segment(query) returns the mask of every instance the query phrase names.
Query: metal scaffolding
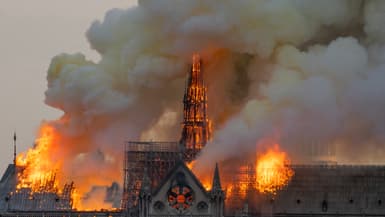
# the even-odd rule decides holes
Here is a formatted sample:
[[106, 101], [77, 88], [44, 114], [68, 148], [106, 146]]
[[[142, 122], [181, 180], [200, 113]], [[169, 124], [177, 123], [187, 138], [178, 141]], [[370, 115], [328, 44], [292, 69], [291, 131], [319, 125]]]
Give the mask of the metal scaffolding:
[[225, 209], [227, 215], [234, 215], [236, 212], [245, 211], [245, 206], [248, 212], [251, 207], [253, 202], [256, 189], [256, 182], [255, 163], [246, 161], [233, 160], [231, 164], [238, 166], [233, 167], [223, 167], [222, 172], [223, 175], [222, 180], [224, 184], [226, 193], [226, 211]]
[[151, 181], [152, 187], [156, 187], [159, 183], [182, 156], [181, 157], [180, 145], [176, 142], [136, 142], [130, 141], [125, 144], [124, 171], [124, 184], [121, 208], [126, 209], [131, 209], [137, 205], [138, 200], [138, 196], [143, 178], [145, 169], [146, 168]]

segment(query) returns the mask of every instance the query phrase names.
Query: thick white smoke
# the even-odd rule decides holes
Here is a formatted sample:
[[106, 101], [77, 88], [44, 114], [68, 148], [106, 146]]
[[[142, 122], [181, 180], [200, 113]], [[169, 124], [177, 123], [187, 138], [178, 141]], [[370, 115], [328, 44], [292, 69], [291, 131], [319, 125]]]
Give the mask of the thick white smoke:
[[[137, 7], [124, 10], [110, 10], [103, 21], [95, 21], [86, 33], [92, 48], [100, 52], [101, 60], [95, 63], [89, 61], [81, 54], [62, 54], [53, 58], [48, 74], [48, 88], [46, 92], [46, 103], [65, 112], [61, 120], [51, 122], [62, 133], [63, 139], [61, 146], [67, 160], [64, 170], [68, 177], [77, 178], [86, 185], [95, 181], [84, 177], [101, 174], [100, 164], [105, 171], [116, 171], [100, 178], [100, 185], [121, 180], [121, 173], [116, 169], [122, 160], [123, 140], [151, 139], [178, 140], [180, 133], [180, 120], [182, 97], [185, 79], [192, 53], [199, 52], [203, 58], [205, 78], [209, 88], [209, 115], [213, 119], [216, 130], [212, 141], [203, 152], [197, 167], [236, 156], [254, 149], [259, 140], [269, 137], [276, 136], [295, 160], [303, 161], [302, 150], [304, 145], [312, 143], [337, 143], [340, 162], [380, 162], [384, 153], [385, 117], [385, 5], [385, 1], [331, 0], [317, 1], [299, 0], [285, 1], [225, 0], [221, 1], [157, 0], [142, 0]], [[79, 167], [79, 165], [96, 165]]]

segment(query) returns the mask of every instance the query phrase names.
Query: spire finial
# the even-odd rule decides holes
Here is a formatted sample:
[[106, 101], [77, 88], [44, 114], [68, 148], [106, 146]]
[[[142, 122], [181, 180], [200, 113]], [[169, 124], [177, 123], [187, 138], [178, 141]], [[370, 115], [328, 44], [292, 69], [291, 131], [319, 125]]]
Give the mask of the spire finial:
[[219, 171], [218, 167], [218, 163], [216, 163], [215, 168], [213, 180], [212, 185], [212, 191], [218, 190], [222, 190], [221, 184], [220, 181]]
[[13, 147], [14, 145], [14, 157], [13, 162], [16, 167], [16, 139], [17, 141], [16, 131], [14, 131], [13, 142], [14, 142]]

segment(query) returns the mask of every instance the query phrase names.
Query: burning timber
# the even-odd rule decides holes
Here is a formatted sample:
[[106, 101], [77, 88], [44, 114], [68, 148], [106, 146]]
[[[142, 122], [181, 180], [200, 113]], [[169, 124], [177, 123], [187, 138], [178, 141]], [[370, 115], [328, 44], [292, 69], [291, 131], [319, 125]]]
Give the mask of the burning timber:
[[78, 211], [73, 208], [73, 196], [76, 183], [66, 184], [61, 190], [57, 187], [56, 176], [54, 172], [33, 181], [27, 179], [19, 180], [25, 168], [16, 162], [16, 156], [13, 164], [9, 165], [0, 182], [0, 216], [88, 216], [171, 217], [177, 216], [212, 217], [234, 216], [277, 217], [327, 216], [331, 217], [344, 216], [385, 216], [385, 166], [353, 166], [322, 163], [311, 165], [292, 165], [288, 162], [284, 153], [275, 147], [260, 157], [253, 156], [240, 159], [230, 159], [217, 165], [206, 165], [213, 168], [214, 173], [204, 177], [196, 177], [191, 168], [200, 152], [211, 138], [211, 123], [207, 114], [207, 89], [203, 77], [202, 62], [198, 54], [194, 56], [187, 80], [183, 98], [184, 106], [181, 139], [175, 142], [131, 141], [125, 142], [123, 173], [123, 192], [118, 192], [120, 187], [115, 184], [107, 195], [112, 198], [122, 193], [120, 210]]
[[179, 144], [175, 142], [127, 142], [125, 145], [124, 170], [124, 186], [122, 204], [122, 208], [126, 209], [136, 207], [138, 204], [138, 198], [142, 184], [143, 179], [145, 174], [143, 168], [147, 168], [147, 172], [150, 176], [151, 183], [151, 187], [156, 187], [165, 176], [175, 165], [180, 156]]
[[72, 200], [71, 196], [74, 190], [74, 186], [73, 182], [64, 185], [63, 189], [59, 189], [55, 186], [56, 176], [55, 174], [40, 180], [34, 187], [34, 189], [28, 187], [18, 186], [17, 182], [18, 178], [17, 176], [19, 171], [24, 168], [10, 164], [8, 167], [3, 177], [0, 182], [1, 183], [0, 187], [1, 195], [4, 195], [4, 199], [0, 203], [1, 208], [9, 210], [18, 211], [26, 210], [30, 211], [53, 210], [62, 210], [67, 211], [72, 209]]

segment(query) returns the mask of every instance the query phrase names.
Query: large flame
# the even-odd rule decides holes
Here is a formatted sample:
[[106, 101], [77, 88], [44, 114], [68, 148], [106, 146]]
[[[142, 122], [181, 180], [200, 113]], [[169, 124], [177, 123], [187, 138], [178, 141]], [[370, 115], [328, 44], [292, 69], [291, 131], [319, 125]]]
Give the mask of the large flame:
[[18, 182], [17, 189], [24, 188], [31, 188], [32, 192], [37, 192], [41, 187], [41, 185], [45, 183], [50, 182], [53, 188], [52, 190], [57, 189], [59, 184], [56, 175], [60, 167], [60, 162], [54, 161], [53, 162], [52, 151], [56, 146], [55, 142], [57, 139], [58, 135], [53, 127], [44, 123], [39, 132], [39, 137], [36, 141], [34, 148], [30, 149], [25, 153], [19, 154], [16, 160], [16, 163], [21, 169], [18, 174]]
[[16, 192], [24, 188], [31, 189], [31, 193], [55, 193], [59, 195], [66, 192], [66, 188], [70, 187], [69, 194], [71, 201], [71, 206], [76, 207], [80, 202], [80, 196], [73, 186], [73, 183], [60, 183], [60, 178], [56, 176], [60, 174], [62, 163], [56, 155], [58, 152], [58, 145], [56, 142], [60, 139], [60, 134], [52, 126], [46, 123], [39, 128], [38, 138], [35, 142], [35, 146], [24, 153], [19, 154], [16, 159], [16, 165], [20, 168], [17, 175], [17, 181]]
[[270, 148], [264, 153], [257, 158], [256, 169], [256, 186], [258, 191], [262, 193], [267, 193], [276, 194], [277, 191], [281, 189], [288, 184], [291, 178], [294, 174], [294, 172], [289, 166], [290, 161], [286, 153], [280, 150], [279, 146], [280, 145], [276, 144]]
[[[229, 169], [233, 171], [230, 176], [228, 176], [221, 180], [225, 190], [228, 199], [234, 198], [241, 199], [245, 199], [251, 190], [256, 189], [262, 193], [269, 193], [274, 195], [281, 189], [287, 185], [295, 173], [290, 167], [290, 162], [289, 158], [285, 152], [281, 150], [278, 144], [268, 143], [273, 145], [267, 145], [268, 149], [264, 152], [258, 154], [255, 163], [240, 163], [235, 160], [233, 164], [239, 164], [236, 169]], [[202, 171], [197, 170], [196, 166], [197, 160], [187, 163], [187, 167], [195, 172], [204, 186], [207, 190], [211, 188], [210, 177], [211, 172], [202, 170]]]
[[59, 149], [59, 143], [61, 140], [61, 135], [53, 126], [48, 123], [45, 123], [39, 128], [38, 139], [36, 139], [34, 147], [30, 149], [25, 153], [22, 153], [17, 156], [16, 163], [18, 167], [17, 182], [16, 191], [20, 191], [22, 189], [31, 189], [31, 194], [36, 193], [54, 193], [59, 196], [66, 192], [65, 189], [71, 186], [70, 195], [72, 208], [80, 210], [91, 210], [111, 208], [111, 204], [107, 204], [102, 201], [98, 201], [94, 200], [90, 202], [89, 200], [85, 202], [83, 200], [85, 193], [85, 189], [75, 189], [71, 183], [64, 183], [64, 180], [69, 177], [60, 177], [63, 172], [63, 156]]

